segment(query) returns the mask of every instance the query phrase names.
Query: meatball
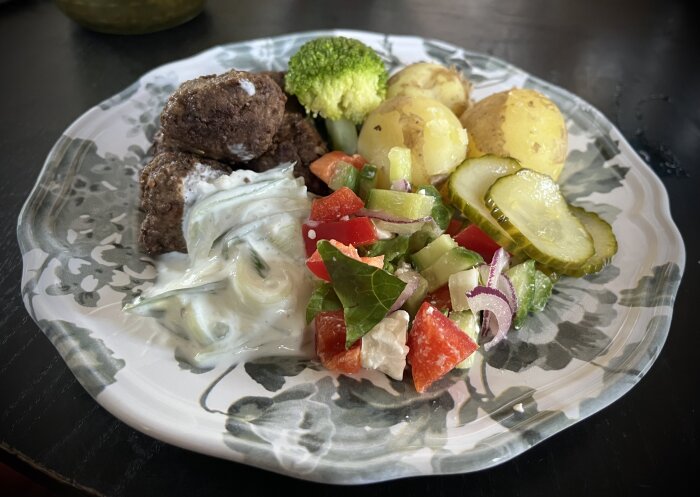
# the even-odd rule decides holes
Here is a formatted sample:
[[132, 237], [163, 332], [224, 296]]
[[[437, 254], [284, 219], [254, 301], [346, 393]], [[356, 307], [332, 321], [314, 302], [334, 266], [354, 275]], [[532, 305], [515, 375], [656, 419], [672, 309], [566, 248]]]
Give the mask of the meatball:
[[142, 171], [140, 176], [141, 196], [141, 207], [146, 215], [141, 225], [139, 242], [146, 252], [152, 255], [173, 251], [186, 252], [186, 245], [182, 230], [182, 218], [189, 186], [200, 180], [211, 181], [222, 175], [231, 172], [229, 167], [216, 161], [206, 159], [187, 153], [167, 151], [157, 154]]
[[163, 145], [163, 140], [162, 133], [159, 129], [154, 136], [152, 145], [149, 150], [148, 153], [153, 157], [163, 152], [177, 152], [177, 150]]
[[282, 71], [265, 71], [258, 74], [266, 75], [270, 77], [285, 93], [287, 100], [285, 106], [285, 112], [294, 112], [303, 114], [305, 113], [305, 109], [295, 96], [285, 92], [285, 77], [286, 72]]
[[327, 186], [309, 170], [309, 164], [328, 151], [326, 144], [316, 129], [312, 121], [301, 113], [291, 112], [285, 112], [281, 126], [273, 140], [271, 148], [260, 157], [244, 165], [244, 167], [260, 172], [270, 169], [284, 162], [295, 162], [294, 173], [296, 177], [303, 177], [309, 190], [320, 195], [325, 195], [329, 193]]
[[266, 75], [233, 70], [218, 76], [203, 76], [183, 83], [169, 98], [161, 115], [162, 149], [174, 149], [191, 152], [205, 157], [235, 164], [257, 158], [270, 148], [274, 136], [282, 121], [286, 101], [286, 97], [279, 85]]

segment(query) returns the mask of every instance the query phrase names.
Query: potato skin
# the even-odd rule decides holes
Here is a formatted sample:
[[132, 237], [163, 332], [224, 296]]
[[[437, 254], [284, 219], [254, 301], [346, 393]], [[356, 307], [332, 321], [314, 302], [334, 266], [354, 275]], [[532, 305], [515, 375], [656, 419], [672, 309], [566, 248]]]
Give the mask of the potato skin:
[[479, 101], [461, 116], [460, 120], [469, 132], [469, 157], [479, 157], [486, 154], [512, 157], [520, 161], [523, 166], [548, 175], [556, 181], [562, 171], [568, 150], [568, 136], [565, 121], [559, 109], [549, 98], [534, 90], [517, 88], [494, 94]]
[[448, 107], [455, 115], [460, 116], [470, 105], [471, 84], [460, 72], [453, 68], [449, 68], [436, 63], [418, 62], [405, 67], [393, 75], [388, 81], [387, 98], [402, 95], [406, 96], [431, 98], [439, 101]]
[[389, 188], [389, 165], [388, 154], [391, 148], [396, 146], [409, 148], [411, 152], [411, 183], [415, 185], [428, 184], [432, 178], [452, 172], [466, 157], [468, 138], [466, 132], [455, 115], [445, 105], [433, 99], [420, 97], [398, 96], [385, 101], [367, 117], [361, 129], [358, 141], [358, 153], [378, 168], [378, 188]]

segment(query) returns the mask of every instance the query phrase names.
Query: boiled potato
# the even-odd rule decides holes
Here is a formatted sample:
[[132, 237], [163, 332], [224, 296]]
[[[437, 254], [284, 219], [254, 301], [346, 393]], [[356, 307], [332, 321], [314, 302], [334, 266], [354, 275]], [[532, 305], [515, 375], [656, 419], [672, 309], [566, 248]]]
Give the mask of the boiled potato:
[[388, 152], [394, 147], [405, 147], [411, 150], [411, 184], [415, 186], [429, 183], [447, 175], [465, 159], [468, 141], [467, 133], [455, 115], [443, 104], [433, 99], [418, 97], [399, 96], [387, 100], [369, 114], [362, 126], [358, 141], [358, 153], [378, 168], [378, 188], [390, 188]]
[[548, 98], [535, 90], [527, 89], [512, 89], [494, 94], [479, 101], [462, 115], [460, 120], [469, 132], [469, 157], [479, 157], [486, 154], [512, 157], [520, 161], [522, 166], [548, 175], [557, 180], [563, 168], [567, 153], [568, 145], [566, 124], [558, 107]]
[[391, 77], [388, 82], [387, 98], [402, 95], [406, 96], [431, 98], [439, 101], [448, 107], [454, 113], [459, 116], [469, 107], [471, 86], [459, 71], [435, 63], [419, 62], [405, 67]]

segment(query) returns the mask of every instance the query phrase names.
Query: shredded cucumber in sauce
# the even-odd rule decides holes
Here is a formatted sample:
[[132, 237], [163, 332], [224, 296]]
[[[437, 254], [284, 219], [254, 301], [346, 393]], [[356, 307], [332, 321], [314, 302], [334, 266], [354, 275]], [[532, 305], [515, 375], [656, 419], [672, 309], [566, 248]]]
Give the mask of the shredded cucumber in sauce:
[[314, 286], [304, 264], [305, 256], [301, 230], [301, 222], [309, 216], [310, 202], [303, 180], [294, 178], [291, 165], [260, 173], [242, 170], [218, 178], [211, 182], [201, 181], [195, 186], [196, 198], [186, 210], [183, 221], [183, 230], [189, 254], [171, 253], [158, 257], [156, 263], [158, 276], [155, 284], [134, 302], [124, 307], [128, 312], [157, 318], [161, 324], [181, 338], [178, 355], [198, 367], [210, 367], [241, 352], [252, 351], [262, 354], [301, 350], [305, 323], [305, 307]]

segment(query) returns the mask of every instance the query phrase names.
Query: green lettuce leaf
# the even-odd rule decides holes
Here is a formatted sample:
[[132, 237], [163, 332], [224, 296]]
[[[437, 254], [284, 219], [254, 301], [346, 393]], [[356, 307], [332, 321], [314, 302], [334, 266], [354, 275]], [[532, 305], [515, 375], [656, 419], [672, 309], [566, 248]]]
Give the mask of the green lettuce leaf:
[[323, 282], [312, 293], [306, 308], [306, 318], [307, 324], [311, 322], [318, 313], [325, 311], [335, 311], [343, 308], [343, 307], [334, 290], [331, 284]]
[[388, 263], [393, 262], [406, 255], [409, 247], [409, 236], [397, 236], [393, 238], [385, 240], [380, 240], [366, 247], [359, 248], [360, 255], [364, 256], [373, 257], [383, 255], [385, 256], [385, 264]]
[[350, 347], [353, 343], [367, 333], [384, 318], [407, 284], [383, 269], [376, 268], [346, 256], [327, 241], [320, 241], [317, 246], [320, 255], [330, 275], [334, 290], [343, 306], [346, 325], [346, 347]]

